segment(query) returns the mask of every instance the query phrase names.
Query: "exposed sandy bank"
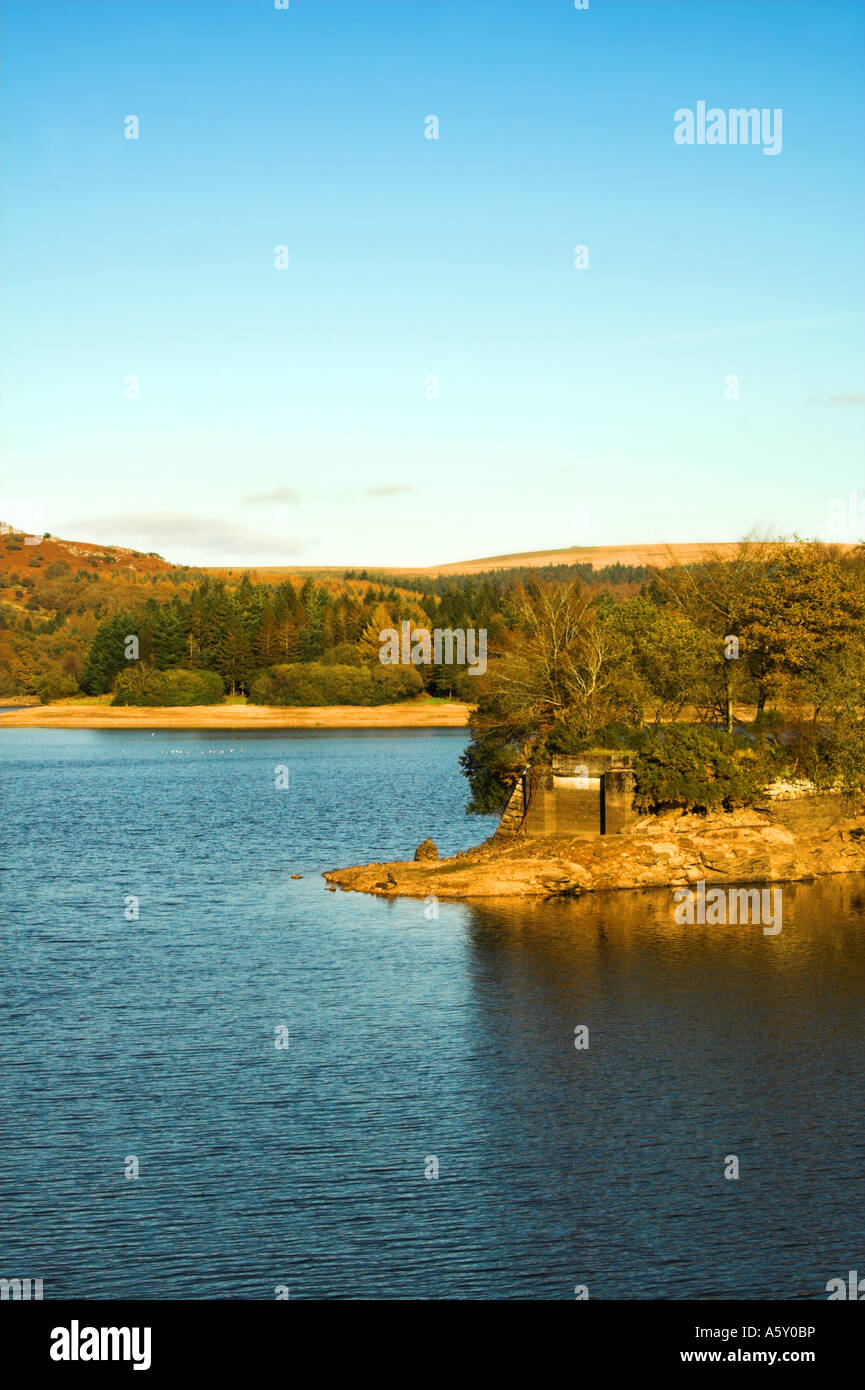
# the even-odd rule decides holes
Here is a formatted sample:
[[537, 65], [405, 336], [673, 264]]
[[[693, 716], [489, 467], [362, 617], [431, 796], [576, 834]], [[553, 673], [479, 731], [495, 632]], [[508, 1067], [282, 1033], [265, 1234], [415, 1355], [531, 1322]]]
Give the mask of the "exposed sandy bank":
[[443, 704], [401, 704], [377, 706], [275, 707], [248, 705], [227, 705], [184, 707], [113, 707], [102, 704], [51, 704], [4, 711], [0, 716], [0, 728], [24, 727], [37, 728], [134, 728], [245, 729], [270, 728], [435, 728], [465, 727], [471, 706], [455, 702]]

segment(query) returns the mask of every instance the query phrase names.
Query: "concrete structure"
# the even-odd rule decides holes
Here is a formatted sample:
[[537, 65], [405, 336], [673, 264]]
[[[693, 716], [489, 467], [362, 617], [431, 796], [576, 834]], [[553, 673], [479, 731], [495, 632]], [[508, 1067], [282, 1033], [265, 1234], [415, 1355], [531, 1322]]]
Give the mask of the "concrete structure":
[[554, 755], [549, 766], [525, 770], [516, 784], [495, 835], [495, 839], [505, 839], [521, 833], [528, 837], [550, 836], [567, 837], [582, 835], [594, 836], [625, 833], [638, 817], [633, 807], [634, 779], [633, 754], [599, 751], [577, 755]]

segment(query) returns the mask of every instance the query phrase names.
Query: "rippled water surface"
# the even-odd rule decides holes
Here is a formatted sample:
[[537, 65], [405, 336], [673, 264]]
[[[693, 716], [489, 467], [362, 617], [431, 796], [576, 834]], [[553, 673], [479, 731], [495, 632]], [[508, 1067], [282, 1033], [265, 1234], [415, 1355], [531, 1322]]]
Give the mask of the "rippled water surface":
[[[545, 903], [442, 904], [432, 920], [421, 903], [327, 892], [320, 872], [342, 864], [408, 856], [428, 833], [445, 854], [489, 835], [494, 822], [464, 816], [463, 733], [277, 734], [14, 730], [4, 732], [5, 825], [1, 1276], [44, 1278], [46, 1297], [271, 1298], [280, 1283], [296, 1298], [570, 1298], [579, 1282], [596, 1298], [825, 1298], [826, 1280], [865, 1267], [865, 1084], [864, 1080], [865, 880], [848, 878], [784, 887], [782, 933], [767, 938], [758, 927], [675, 926], [666, 890]], [[724, 1179], [725, 1156], [739, 1157], [739, 1181]], [[574, 1049], [576, 1026], [589, 1027], [589, 1050]], [[139, 898], [138, 921], [124, 919], [127, 895]], [[138, 1156], [140, 1177], [123, 1176], [129, 1155]], [[288, 789], [275, 789], [276, 768], [288, 769]], [[288, 1028], [288, 1048], [275, 1047], [277, 1028]]]

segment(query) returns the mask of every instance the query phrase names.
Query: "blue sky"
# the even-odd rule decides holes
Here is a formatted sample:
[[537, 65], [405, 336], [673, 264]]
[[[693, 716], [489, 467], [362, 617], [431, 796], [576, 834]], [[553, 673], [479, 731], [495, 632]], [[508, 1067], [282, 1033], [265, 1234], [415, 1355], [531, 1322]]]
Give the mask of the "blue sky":
[[[568, 0], [293, 0], [285, 12], [268, 0], [3, 0], [5, 515], [24, 525], [28, 509], [54, 534], [150, 549], [192, 564], [417, 565], [566, 545], [734, 539], [752, 529], [825, 536], [831, 501], [865, 494], [863, 46], [865, 6], [854, 0], [594, 0], [581, 12]], [[715, 106], [782, 109], [783, 150], [772, 158], [758, 146], [676, 145], [673, 112], [703, 100]], [[589, 268], [574, 269], [574, 246], [589, 247]], [[123, 138], [126, 116], [139, 117], [139, 140]], [[275, 269], [274, 247], [289, 247], [289, 269]], [[439, 139], [424, 138], [427, 116], [439, 118]]]

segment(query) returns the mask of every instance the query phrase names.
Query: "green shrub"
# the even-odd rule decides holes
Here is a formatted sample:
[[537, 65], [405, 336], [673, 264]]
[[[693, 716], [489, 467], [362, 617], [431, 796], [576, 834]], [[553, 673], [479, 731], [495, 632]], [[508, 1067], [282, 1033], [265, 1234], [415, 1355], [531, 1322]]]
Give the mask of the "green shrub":
[[218, 673], [210, 670], [192, 670], [177, 667], [158, 673], [162, 681], [164, 695], [162, 703], [166, 705], [208, 705], [220, 702], [224, 696], [224, 684]]
[[424, 688], [423, 680], [417, 668], [413, 665], [393, 664], [379, 664], [372, 668], [372, 681], [377, 692], [372, 703], [396, 703], [402, 700], [420, 695]]
[[[473, 673], [470, 667], [457, 664], [449, 665], [444, 664], [432, 668], [432, 678], [428, 682], [437, 696], [461, 701], [475, 705], [481, 694], [489, 687], [488, 673], [481, 674]], [[419, 668], [426, 675], [431, 670], [428, 666]]]
[[250, 689], [250, 702], [255, 703], [296, 706], [375, 705], [394, 702], [420, 694], [424, 685], [415, 667], [406, 666], [374, 667], [310, 662], [281, 664], [259, 673], [253, 678]]
[[569, 722], [566, 714], [555, 721], [546, 735], [543, 746], [546, 754], [578, 754], [596, 750], [617, 751], [633, 750], [639, 738], [639, 731], [622, 724], [611, 723], [588, 732], [579, 725], [575, 727]]
[[320, 659], [325, 664], [332, 665], [361, 666], [366, 664], [364, 656], [359, 650], [355, 643], [347, 642], [341, 642], [323, 652]]
[[372, 686], [368, 671], [364, 668], [315, 663], [288, 663], [275, 666], [253, 678], [250, 689], [250, 700], [255, 703], [296, 706], [319, 706], [333, 704], [358, 704], [371, 703]]
[[519, 774], [526, 765], [526, 748], [515, 740], [504, 742], [497, 729], [484, 730], [478, 725], [472, 724], [473, 739], [460, 756], [460, 765], [469, 782], [471, 796], [467, 809], [470, 814], [490, 814], [503, 811], [508, 802]]
[[115, 681], [112, 705], [157, 706], [209, 705], [220, 701], [224, 694], [224, 685], [218, 673], [207, 670], [191, 670], [180, 668], [158, 671], [140, 662], [130, 662], [128, 668], [120, 672]]
[[58, 668], [49, 671], [38, 679], [36, 683], [36, 692], [43, 702], [49, 702], [71, 696], [78, 692], [78, 685], [75, 679]]
[[820, 791], [840, 791], [848, 795], [855, 795], [865, 790], [865, 722], [857, 719], [855, 711], [845, 711], [831, 723], [815, 724], [813, 719], [790, 719], [779, 739], [779, 752], [784, 760], [779, 775], [811, 781]]
[[718, 730], [670, 724], [653, 727], [642, 735], [634, 767], [636, 778], [635, 803], [640, 811], [651, 812], [677, 807], [692, 811], [729, 810], [752, 803], [766, 780], [767, 768], [759, 753], [753, 749], [739, 747], [733, 737]]
[[265, 669], [254, 673], [250, 680], [248, 703], [250, 704], [271, 705], [277, 703], [278, 691], [277, 684], [269, 670]]

